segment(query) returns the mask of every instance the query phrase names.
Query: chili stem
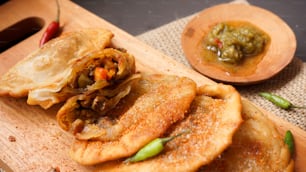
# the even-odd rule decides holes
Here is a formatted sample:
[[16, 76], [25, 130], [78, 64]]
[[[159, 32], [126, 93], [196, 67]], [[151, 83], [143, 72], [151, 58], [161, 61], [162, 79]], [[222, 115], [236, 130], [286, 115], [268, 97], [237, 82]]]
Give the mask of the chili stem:
[[60, 18], [60, 5], [58, 0], [56, 0], [57, 10], [56, 22], [60, 23], [59, 22]]
[[182, 134], [189, 133], [189, 130], [185, 130], [176, 135], [168, 137], [162, 138], [160, 138], [163, 144], [165, 144], [170, 141], [176, 138], [177, 137], [181, 136]]
[[306, 106], [298, 106], [292, 105], [291, 109], [292, 108], [303, 109], [306, 109]]

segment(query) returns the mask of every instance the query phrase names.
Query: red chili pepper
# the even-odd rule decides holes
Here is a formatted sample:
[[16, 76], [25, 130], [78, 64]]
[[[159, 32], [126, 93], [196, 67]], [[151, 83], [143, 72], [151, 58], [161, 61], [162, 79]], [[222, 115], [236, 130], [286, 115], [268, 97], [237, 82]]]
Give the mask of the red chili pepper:
[[50, 40], [55, 37], [58, 32], [60, 28], [59, 18], [60, 16], [60, 8], [58, 0], [56, 0], [57, 8], [57, 16], [56, 20], [51, 22], [48, 26], [46, 30], [43, 34], [40, 40], [39, 45], [40, 47], [44, 44]]

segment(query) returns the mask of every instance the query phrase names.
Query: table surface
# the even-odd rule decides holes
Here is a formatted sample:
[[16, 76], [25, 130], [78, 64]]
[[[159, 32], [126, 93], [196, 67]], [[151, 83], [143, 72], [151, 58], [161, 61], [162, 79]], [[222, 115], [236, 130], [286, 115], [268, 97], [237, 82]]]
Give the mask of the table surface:
[[[152, 1], [148, 0], [88, 0], [72, 0], [77, 4], [97, 15], [113, 24], [131, 34], [136, 36], [137, 35], [158, 27], [180, 18], [187, 16], [200, 11], [208, 7], [222, 3], [226, 3], [231, 1], [219, 0], [159, 0]], [[306, 4], [306, 0], [248, 0], [249, 3], [268, 10], [276, 14], [288, 24], [296, 35], [297, 43], [297, 48], [295, 56], [306, 62], [306, 13], [302, 10], [305, 10]]]

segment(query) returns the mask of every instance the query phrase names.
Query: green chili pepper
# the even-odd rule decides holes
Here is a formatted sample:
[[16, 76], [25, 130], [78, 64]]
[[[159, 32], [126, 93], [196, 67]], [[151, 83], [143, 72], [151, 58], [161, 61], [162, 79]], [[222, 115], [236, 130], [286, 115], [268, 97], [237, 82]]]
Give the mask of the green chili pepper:
[[283, 109], [286, 109], [287, 110], [291, 108], [306, 108], [306, 107], [302, 107], [293, 105], [291, 102], [277, 95], [272, 94], [267, 92], [262, 92], [258, 94], [271, 102], [277, 106]]
[[142, 148], [133, 156], [125, 160], [124, 163], [131, 162], [136, 162], [140, 161], [145, 160], [154, 156], [158, 155], [164, 149], [164, 145], [168, 142], [181, 135], [187, 132], [188, 131], [184, 131], [174, 136], [162, 138], [157, 138], [150, 142]]
[[287, 130], [285, 134], [284, 141], [286, 145], [287, 143], [290, 153], [291, 153], [291, 157], [294, 153], [295, 146], [294, 143], [294, 139], [292, 134], [290, 130]]

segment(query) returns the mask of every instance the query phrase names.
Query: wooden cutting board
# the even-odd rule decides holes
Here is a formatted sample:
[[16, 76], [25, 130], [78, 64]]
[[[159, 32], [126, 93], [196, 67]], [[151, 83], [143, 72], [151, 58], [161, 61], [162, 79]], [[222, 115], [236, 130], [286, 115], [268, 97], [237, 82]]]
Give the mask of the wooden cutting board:
[[[55, 115], [59, 107], [58, 105], [50, 109], [44, 110], [37, 106], [30, 106], [26, 104], [26, 99], [19, 99], [0, 97], [0, 124], [1, 128], [0, 133], [0, 167], [8, 171], [47, 171], [58, 166], [61, 171], [81, 171], [83, 172], [95, 170], [95, 166], [82, 166], [71, 160], [68, 153], [73, 138], [68, 134], [59, 128], [55, 119]], [[136, 57], [138, 70], [158, 73], [173, 74], [190, 77], [196, 81], [199, 85], [204, 84], [215, 84], [211, 80], [190, 69], [148, 46], [127, 33], [108, 22], [96, 16], [70, 1], [66, 0], [61, 0], [61, 24], [64, 32], [77, 30], [82, 28], [99, 27], [110, 29], [115, 35], [112, 43], [118, 47], [123, 47]], [[30, 17], [40, 17], [45, 23], [43, 29], [0, 54], [0, 76], [14, 64], [31, 52], [38, 48], [38, 43], [41, 36], [47, 26], [56, 16], [55, 1], [37, 0], [11, 0], [0, 6], [0, 31], [23, 19]], [[292, 131], [295, 137], [296, 145], [295, 168], [297, 172], [303, 171], [303, 167], [306, 160], [306, 132], [291, 124], [266, 111], [265, 113], [276, 125], [282, 134], [288, 129]]]

